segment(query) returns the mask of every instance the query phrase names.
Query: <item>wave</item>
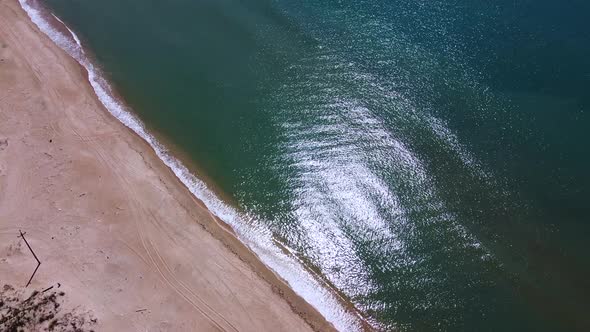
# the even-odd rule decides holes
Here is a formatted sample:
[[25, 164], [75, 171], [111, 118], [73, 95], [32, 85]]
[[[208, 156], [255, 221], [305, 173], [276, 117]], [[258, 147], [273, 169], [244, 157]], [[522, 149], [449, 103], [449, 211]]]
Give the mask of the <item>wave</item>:
[[325, 287], [300, 264], [295, 258], [288, 256], [278, 247], [274, 243], [273, 237], [269, 229], [261, 222], [252, 223], [257, 218], [249, 214], [240, 212], [224, 202], [201, 180], [194, 175], [177, 159], [151, 134], [147, 131], [143, 123], [120, 101], [115, 98], [112, 88], [101, 73], [100, 69], [86, 56], [80, 40], [76, 34], [61, 20], [55, 14], [50, 14], [70, 32], [69, 37], [54, 27], [47, 18], [42, 7], [38, 4], [28, 0], [19, 0], [20, 5], [30, 18], [33, 23], [57, 45], [87, 70], [89, 81], [97, 97], [107, 110], [122, 123], [133, 131], [148, 143], [163, 162], [190, 191], [196, 197], [203, 202], [212, 213], [228, 224], [236, 231], [239, 239], [243, 242], [270, 268], [283, 278], [290, 286], [296, 292], [315, 308], [340, 331], [357, 331], [361, 329], [359, 319], [343, 307], [334, 293]]
[[85, 53], [82, 47], [82, 44], [76, 33], [70, 29], [61, 19], [52, 13], [51, 15], [65, 27], [71, 35], [74, 40], [79, 47], [81, 52]]

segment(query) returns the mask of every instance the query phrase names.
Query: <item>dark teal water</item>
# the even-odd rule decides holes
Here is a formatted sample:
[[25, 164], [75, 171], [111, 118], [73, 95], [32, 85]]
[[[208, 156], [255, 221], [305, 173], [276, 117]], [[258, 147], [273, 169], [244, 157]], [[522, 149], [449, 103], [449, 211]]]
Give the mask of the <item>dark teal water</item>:
[[417, 331], [590, 331], [590, 253], [587, 240], [590, 235], [590, 165], [588, 133], [590, 129], [590, 4], [584, 1], [455, 1], [388, 0], [361, 1], [209, 0], [48, 0], [44, 2], [77, 33], [118, 92], [146, 124], [181, 148], [251, 218], [247, 227], [264, 227], [348, 297], [377, 328]]

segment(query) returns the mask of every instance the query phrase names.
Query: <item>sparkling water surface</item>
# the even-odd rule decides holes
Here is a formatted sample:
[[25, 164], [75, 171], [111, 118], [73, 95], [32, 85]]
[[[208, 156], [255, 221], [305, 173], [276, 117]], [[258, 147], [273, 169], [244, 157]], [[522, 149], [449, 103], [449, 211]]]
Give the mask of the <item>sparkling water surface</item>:
[[[42, 2], [75, 32], [111, 84], [150, 131], [159, 133], [189, 156], [241, 216], [230, 223], [244, 234], [267, 234], [287, 247], [295, 257], [350, 300], [377, 329], [409, 331], [523, 331], [590, 330], [590, 257], [586, 238], [590, 235], [589, 119], [590, 97], [590, 7], [585, 1], [463, 1], [377, 0], [371, 1], [201, 0], [47, 0]], [[354, 324], [342, 323], [340, 329], [355, 329]]]

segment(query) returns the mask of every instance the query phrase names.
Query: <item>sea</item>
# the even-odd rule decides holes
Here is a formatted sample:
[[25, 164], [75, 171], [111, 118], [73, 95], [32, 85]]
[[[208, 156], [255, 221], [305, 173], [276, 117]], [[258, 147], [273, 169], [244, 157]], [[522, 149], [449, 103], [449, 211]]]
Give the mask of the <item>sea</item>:
[[298, 0], [18, 0], [38, 27], [86, 68], [90, 82], [107, 110], [148, 142], [185, 185], [215, 214], [234, 228], [242, 241], [340, 330], [425, 331], [590, 331], [590, 2], [583, 0]]

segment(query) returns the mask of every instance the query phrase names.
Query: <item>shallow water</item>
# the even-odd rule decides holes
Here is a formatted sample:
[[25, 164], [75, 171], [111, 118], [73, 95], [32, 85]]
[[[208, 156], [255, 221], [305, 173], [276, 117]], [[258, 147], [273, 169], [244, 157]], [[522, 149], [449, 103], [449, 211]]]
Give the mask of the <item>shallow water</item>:
[[[48, 0], [44, 3], [75, 31], [111, 83], [147, 127], [165, 136], [194, 160], [215, 184], [236, 202], [237, 210], [211, 198], [208, 205], [253, 244], [273, 237], [288, 247], [301, 261], [321, 273], [327, 281], [354, 303], [376, 327], [411, 331], [586, 330], [590, 323], [584, 309], [590, 304], [590, 259], [585, 241], [590, 229], [588, 222], [590, 187], [588, 145], [590, 94], [590, 30], [584, 20], [590, 9], [586, 2], [496, 1], [482, 4], [465, 1], [228, 1]], [[257, 253], [293, 284], [309, 275], [296, 272], [262, 244]], [[295, 288], [317, 307], [334, 305], [304, 281]], [[355, 327], [336, 309], [319, 308], [343, 329]]]

